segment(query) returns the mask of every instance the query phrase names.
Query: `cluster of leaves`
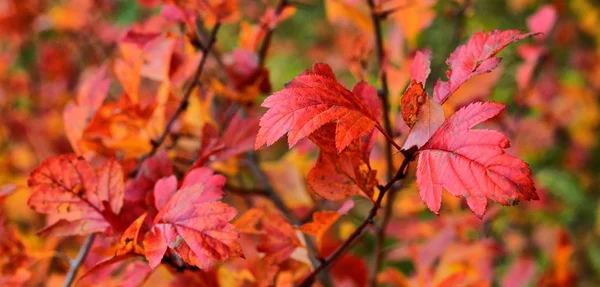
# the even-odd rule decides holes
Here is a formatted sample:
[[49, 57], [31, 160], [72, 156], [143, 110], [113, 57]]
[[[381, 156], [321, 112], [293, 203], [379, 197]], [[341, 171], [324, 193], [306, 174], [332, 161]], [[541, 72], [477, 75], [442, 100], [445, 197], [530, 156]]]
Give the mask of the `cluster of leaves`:
[[[0, 106], [2, 113], [0, 164], [8, 171], [0, 176], [0, 286], [72, 284], [134, 286], [142, 285], [259, 286], [521, 286], [570, 286], [578, 279], [593, 284], [595, 270], [600, 270], [600, 245], [594, 243], [600, 228], [591, 228], [585, 217], [595, 217], [595, 197], [582, 191], [581, 186], [597, 187], [593, 172], [600, 108], [598, 101], [600, 66], [598, 18], [600, 11], [584, 0], [567, 5], [543, 5], [512, 1], [508, 5], [482, 1], [363, 1], [325, 0], [324, 8], [314, 3], [244, 1], [240, 0], [190, 1], [146, 0], [98, 3], [90, 0], [64, 0], [48, 3], [10, 0], [0, 10]], [[523, 25], [495, 21], [508, 15], [529, 16]], [[487, 16], [495, 4], [512, 11]], [[488, 200], [505, 206], [536, 200], [516, 208], [500, 208]], [[501, 62], [499, 53], [507, 48], [508, 61]], [[345, 87], [352, 77], [356, 83], [351, 90]], [[585, 231], [585, 236], [575, 239], [572, 234]], [[287, 136], [287, 147], [278, 140]]]

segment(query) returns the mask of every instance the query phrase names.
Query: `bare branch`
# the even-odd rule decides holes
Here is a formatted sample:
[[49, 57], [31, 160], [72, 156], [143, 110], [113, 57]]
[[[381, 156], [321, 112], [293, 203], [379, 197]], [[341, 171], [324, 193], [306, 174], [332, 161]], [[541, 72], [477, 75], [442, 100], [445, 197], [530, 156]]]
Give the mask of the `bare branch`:
[[387, 191], [393, 187], [395, 183], [399, 181], [403, 182], [403, 180], [406, 176], [407, 170], [412, 157], [406, 157], [401, 166], [394, 177], [384, 186], [379, 186], [379, 194], [375, 202], [368, 215], [350, 236], [328, 257], [322, 261], [322, 263], [301, 282], [298, 286], [305, 287], [310, 287], [314, 282], [316, 276], [323, 270], [334, 262], [343, 254], [348, 250], [351, 245], [362, 233], [367, 226], [373, 223], [373, 220], [381, 206], [382, 201]]
[[90, 250], [95, 238], [95, 234], [90, 234], [86, 239], [84, 243], [80, 249], [76, 259], [72, 261], [71, 266], [66, 276], [65, 282], [62, 286], [67, 287], [71, 286], [77, 274], [80, 267], [87, 256]]
[[182, 113], [186, 110], [189, 103], [189, 99], [193, 91], [200, 83], [200, 79], [203, 70], [208, 58], [209, 53], [216, 40], [216, 36], [220, 27], [220, 23], [217, 22], [213, 28], [209, 37], [208, 43], [204, 45], [202, 50], [203, 54], [199, 64], [193, 77], [191, 82], [185, 92], [183, 98], [175, 112], [171, 117], [168, 122], [163, 132], [159, 138], [152, 141], [152, 150], [146, 155], [142, 159], [142, 160], [155, 154], [166, 139], [169, 135], [171, 131], [173, 125], [177, 120]]

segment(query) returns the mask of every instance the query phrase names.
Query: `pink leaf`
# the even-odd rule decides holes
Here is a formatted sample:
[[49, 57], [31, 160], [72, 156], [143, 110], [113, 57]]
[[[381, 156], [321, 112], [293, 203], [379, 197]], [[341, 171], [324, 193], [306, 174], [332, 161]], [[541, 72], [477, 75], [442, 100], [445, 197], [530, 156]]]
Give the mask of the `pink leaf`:
[[529, 286], [529, 283], [532, 279], [536, 272], [536, 263], [533, 259], [526, 257], [521, 257], [514, 261], [509, 269], [504, 275], [502, 279], [501, 287], [520, 287]]
[[424, 50], [422, 51], [417, 51], [413, 59], [410, 69], [411, 80], [424, 85], [431, 71], [430, 67], [431, 55], [431, 50]]
[[539, 38], [545, 38], [552, 29], [557, 19], [557, 11], [552, 5], [548, 4], [543, 6], [534, 14], [527, 19], [527, 26], [529, 30], [534, 33], [539, 33], [541, 34]]
[[[235, 209], [219, 201], [223, 195], [222, 187], [226, 179], [220, 175], [215, 175], [209, 168], [197, 168], [188, 173], [181, 188], [162, 207], [154, 219], [152, 230], [146, 234], [144, 241], [145, 254], [152, 268], [157, 267], [168, 247], [175, 251], [185, 262], [203, 268], [208, 268], [218, 261], [222, 261], [231, 257], [244, 256], [238, 241], [239, 235], [234, 226], [229, 223], [238, 213]], [[156, 185], [164, 184], [160, 181]]]
[[98, 200], [102, 202], [108, 202], [114, 214], [119, 214], [120, 211], [123, 204], [124, 194], [124, 177], [121, 165], [115, 159], [108, 159], [101, 167], [98, 173], [98, 187], [96, 195], [98, 196]]
[[167, 203], [169, 199], [173, 196], [177, 189], [177, 179], [174, 174], [170, 176], [163, 178], [157, 181], [154, 187], [154, 191], [155, 205], [158, 210], [160, 210]]
[[520, 200], [538, 199], [531, 177], [531, 171], [526, 163], [505, 153], [504, 149], [509, 148], [509, 142], [505, 135], [499, 132], [490, 130], [470, 130], [476, 125], [500, 113], [506, 107], [502, 104], [477, 102], [461, 109], [446, 121], [420, 150], [419, 155], [417, 173], [417, 185], [422, 199], [433, 212], [438, 213], [441, 206], [441, 193], [443, 188], [455, 196], [461, 196], [465, 198], [469, 207], [479, 218], [486, 212], [487, 198], [504, 205], [514, 205]]
[[450, 55], [446, 62], [451, 69], [447, 71], [448, 81], [446, 82], [438, 80], [434, 87], [434, 99], [438, 104], [443, 104], [449, 96], [457, 90], [461, 85], [474, 76], [489, 72], [497, 66], [501, 59], [494, 56], [508, 45], [519, 40], [535, 35], [535, 33], [530, 33], [524, 34], [517, 30], [509, 30], [505, 31], [495, 30], [488, 33], [480, 32], [472, 36], [468, 43], [460, 46]]

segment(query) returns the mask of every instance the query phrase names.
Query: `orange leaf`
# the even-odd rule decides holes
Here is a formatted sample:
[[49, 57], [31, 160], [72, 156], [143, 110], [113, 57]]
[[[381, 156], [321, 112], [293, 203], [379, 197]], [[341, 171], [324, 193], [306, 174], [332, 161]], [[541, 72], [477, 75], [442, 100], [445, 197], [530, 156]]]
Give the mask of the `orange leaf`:
[[262, 222], [263, 233], [260, 237], [259, 243], [257, 247], [258, 251], [266, 253], [268, 257], [276, 261], [274, 262], [280, 263], [288, 259], [295, 250], [302, 245], [297, 235], [295, 228], [288, 223], [281, 215], [276, 214], [272, 214], [264, 218]]
[[140, 230], [146, 218], [147, 214], [145, 213], [134, 221], [125, 231], [122, 236], [118, 247], [116, 253], [117, 256], [132, 252], [136, 254], [143, 254], [143, 250], [138, 243], [139, 242], [138, 238]]
[[362, 195], [371, 199], [373, 194], [373, 189], [378, 183], [376, 177], [376, 171], [372, 170], [369, 164], [369, 155], [371, 147], [369, 143], [364, 143], [356, 139], [342, 153], [337, 153], [332, 134], [334, 133], [334, 124], [327, 124], [311, 135], [310, 139], [320, 147], [319, 157], [315, 166], [309, 173], [307, 177], [308, 184], [313, 191], [324, 198], [331, 200], [340, 200], [355, 195]]

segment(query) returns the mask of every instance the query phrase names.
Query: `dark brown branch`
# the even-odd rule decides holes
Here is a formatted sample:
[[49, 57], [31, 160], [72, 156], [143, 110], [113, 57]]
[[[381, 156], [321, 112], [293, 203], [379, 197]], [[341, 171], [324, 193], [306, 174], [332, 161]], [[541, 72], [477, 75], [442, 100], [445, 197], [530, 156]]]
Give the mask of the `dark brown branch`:
[[161, 261], [162, 264], [165, 264], [171, 267], [177, 272], [185, 272], [183, 271], [188, 270], [195, 271], [200, 270], [197, 266], [186, 264], [188, 263], [183, 262], [181, 258], [175, 253], [173, 252], [170, 256], [168, 255], [163, 257]]
[[225, 66], [223, 59], [222, 53], [213, 45], [213, 47], [207, 49], [204, 43], [209, 43], [211, 39], [205, 40], [208, 36], [209, 32], [205, 29], [203, 24], [200, 19], [197, 20], [195, 32], [196, 39], [192, 43], [195, 47], [195, 48], [203, 51], [207, 50], [214, 55], [215, 60], [216, 60], [218, 65], [222, 68]]
[[187, 108], [189, 103], [189, 100], [194, 90], [200, 83], [200, 79], [203, 70], [208, 58], [209, 53], [216, 40], [216, 36], [220, 27], [220, 23], [217, 22], [213, 28], [209, 37], [208, 42], [204, 45], [202, 50], [203, 54], [199, 64], [193, 77], [192, 81], [186, 89], [182, 100], [175, 112], [169, 120], [163, 132], [159, 138], [152, 141], [152, 149], [147, 155], [143, 157], [141, 161], [146, 158], [154, 155], [169, 135], [173, 125]]
[[379, 186], [379, 194], [375, 202], [368, 215], [350, 236], [329, 256], [323, 260], [321, 264], [302, 281], [298, 286], [303, 287], [310, 287], [314, 282], [316, 276], [322, 271], [334, 262], [343, 254], [347, 251], [352, 244], [362, 233], [369, 224], [372, 224], [377, 212], [381, 206], [382, 201], [387, 191], [388, 191], [393, 187], [396, 182], [401, 181], [406, 177], [407, 170], [412, 157], [406, 157], [401, 166], [393, 178], [384, 186]]
[[[260, 168], [258, 164], [258, 159], [256, 153], [250, 152], [248, 155], [248, 165], [254, 174], [257, 180], [263, 184], [263, 189], [265, 192], [267, 197], [272, 200], [275, 205], [292, 224], [298, 226], [302, 224], [301, 220], [299, 220], [287, 206], [271, 186], [265, 174]], [[303, 234], [308, 252], [308, 256], [313, 266], [317, 266], [320, 262], [317, 258], [319, 254], [317, 248], [307, 235]], [[330, 286], [327, 278], [323, 278], [325, 285]]]
[[226, 190], [231, 193], [238, 195], [243, 195], [241, 196], [248, 195], [268, 196], [269, 194], [270, 193], [265, 190], [256, 188], [247, 188], [235, 186], [228, 184], [226, 184], [224, 188]]
[[[272, 40], [274, 30], [267, 26], [262, 26], [261, 28], [267, 31], [264, 39], [258, 51], [259, 66], [263, 66]], [[278, 20], [283, 11], [290, 3], [286, 0], [280, 0], [280, 1], [275, 11], [275, 18]]]
[[71, 264], [70, 268], [66, 276], [65, 281], [63, 285], [65, 287], [70, 287], [73, 282], [77, 274], [80, 267], [87, 256], [90, 250], [95, 238], [95, 234], [90, 234], [86, 239], [79, 251], [79, 252], [75, 260]]
[[[376, 49], [378, 62], [378, 66], [382, 88], [380, 94], [383, 106], [384, 116], [384, 127], [388, 135], [393, 137], [393, 131], [389, 115], [390, 111], [389, 96], [389, 91], [387, 75], [387, 70], [385, 66], [386, 57], [383, 40], [382, 21], [387, 16], [378, 13], [374, 0], [367, 0], [370, 8], [373, 25], [376, 44]], [[376, 286], [376, 275], [384, 259], [383, 248], [386, 233], [386, 229], [392, 214], [392, 208], [396, 193], [396, 189], [392, 189], [389, 193], [383, 219], [379, 228], [376, 233], [375, 251], [375, 258], [373, 266], [373, 270], [371, 277], [370, 286]], [[391, 174], [394, 169], [392, 153], [392, 144], [396, 147], [398, 147], [393, 138], [386, 141], [385, 152], [387, 167], [387, 176], [391, 179]], [[406, 157], [403, 163], [409, 159]]]

